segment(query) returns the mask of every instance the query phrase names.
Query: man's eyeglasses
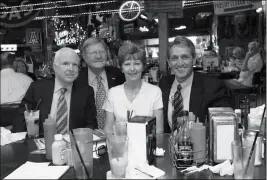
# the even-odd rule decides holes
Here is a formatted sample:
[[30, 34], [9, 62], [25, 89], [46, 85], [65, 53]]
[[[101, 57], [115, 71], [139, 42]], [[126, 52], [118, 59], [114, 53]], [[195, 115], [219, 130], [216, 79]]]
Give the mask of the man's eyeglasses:
[[93, 151], [94, 153], [95, 151], [98, 156], [102, 156], [106, 154], [107, 152], [107, 146], [106, 145], [102, 145], [98, 147], [97, 145], [97, 141], [96, 140], [95, 149]]
[[101, 56], [107, 55], [106, 54], [106, 52], [104, 51], [98, 51], [90, 53], [85, 53], [93, 57], [95, 57], [99, 54]]

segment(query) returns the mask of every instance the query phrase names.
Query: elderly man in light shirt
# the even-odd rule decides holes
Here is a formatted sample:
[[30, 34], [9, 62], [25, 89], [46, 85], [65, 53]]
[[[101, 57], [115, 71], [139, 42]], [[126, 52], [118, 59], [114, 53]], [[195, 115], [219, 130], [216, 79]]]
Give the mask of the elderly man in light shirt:
[[15, 60], [15, 56], [7, 52], [5, 52], [1, 54], [1, 98], [0, 100], [1, 104], [16, 103], [20, 103], [30, 85], [33, 81], [31, 78], [24, 74], [15, 72], [13, 68], [12, 68], [14, 60]]
[[239, 79], [235, 79], [227, 80], [225, 82], [226, 86], [231, 89], [236, 89], [252, 87], [253, 86], [252, 83], [254, 73], [259, 72], [260, 72], [263, 66], [263, 61], [260, 54], [260, 48], [258, 43], [256, 42], [250, 42], [248, 45], [248, 50], [249, 50], [246, 55], [244, 63], [242, 67], [242, 69], [239, 76]]

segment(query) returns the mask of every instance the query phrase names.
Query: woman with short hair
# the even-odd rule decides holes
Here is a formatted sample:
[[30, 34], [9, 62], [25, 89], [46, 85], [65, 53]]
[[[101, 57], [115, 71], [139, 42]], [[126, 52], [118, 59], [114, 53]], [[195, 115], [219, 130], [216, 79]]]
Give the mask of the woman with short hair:
[[20, 57], [17, 57], [13, 63], [13, 68], [15, 72], [23, 73], [23, 74], [27, 75], [33, 79], [34, 81], [37, 80], [36, 76], [32, 73], [28, 72], [29, 67], [28, 66], [24, 59]]
[[132, 117], [137, 116], [151, 116], [156, 117], [156, 134], [163, 133], [163, 110], [162, 93], [159, 87], [145, 82], [141, 79], [142, 77], [142, 73], [144, 70], [146, 62], [146, 57], [144, 48], [130, 42], [128, 42], [120, 47], [118, 52], [119, 64], [121, 69], [125, 76], [126, 81], [124, 84], [114, 87], [109, 90], [108, 96], [104, 105], [104, 108], [106, 112], [106, 121], [104, 130], [106, 134], [113, 134], [113, 125], [115, 121], [128, 121], [127, 111], [132, 112]]

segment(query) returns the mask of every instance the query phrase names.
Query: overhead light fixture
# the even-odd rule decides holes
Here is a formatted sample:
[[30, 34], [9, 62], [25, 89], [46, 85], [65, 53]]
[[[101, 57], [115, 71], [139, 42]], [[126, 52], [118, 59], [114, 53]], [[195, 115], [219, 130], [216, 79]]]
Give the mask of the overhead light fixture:
[[256, 9], [257, 14], [258, 13], [263, 12], [261, 11], [263, 10], [261, 6], [260, 8]]
[[201, 18], [208, 16], [207, 17], [213, 14], [211, 13], [213, 12], [201, 12], [196, 15]]
[[179, 30], [186, 29], [186, 26], [182, 25], [183, 26], [176, 27], [175, 30]]
[[139, 27], [139, 30], [142, 32], [148, 32], [150, 30], [145, 26], [141, 27]]
[[144, 19], [148, 19], [147, 18], [145, 15], [141, 14], [140, 17]]

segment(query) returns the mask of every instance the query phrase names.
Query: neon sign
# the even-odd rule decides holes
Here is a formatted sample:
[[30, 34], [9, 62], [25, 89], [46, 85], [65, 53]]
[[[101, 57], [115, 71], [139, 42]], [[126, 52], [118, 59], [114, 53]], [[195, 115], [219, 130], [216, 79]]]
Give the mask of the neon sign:
[[74, 35], [75, 33], [72, 31], [70, 32], [66, 30], [65, 30], [58, 32], [57, 30], [55, 33], [55, 39], [56, 43], [58, 46], [62, 46], [72, 44], [76, 44], [78, 41]]

